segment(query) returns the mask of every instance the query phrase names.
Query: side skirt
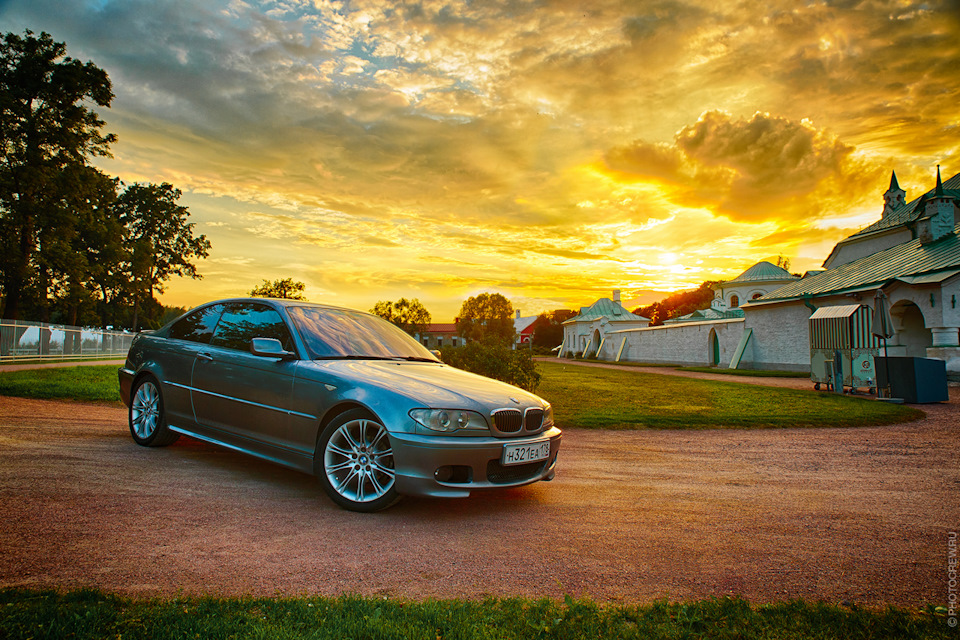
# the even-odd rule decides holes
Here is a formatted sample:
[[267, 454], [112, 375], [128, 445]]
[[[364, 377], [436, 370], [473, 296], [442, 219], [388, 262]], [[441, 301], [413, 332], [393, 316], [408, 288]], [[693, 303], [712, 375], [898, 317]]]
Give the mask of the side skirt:
[[224, 447], [228, 449], [249, 455], [313, 475], [313, 457], [252, 441], [248, 439], [224, 434], [212, 435], [203, 433], [170, 424], [169, 428], [174, 432], [212, 444]]

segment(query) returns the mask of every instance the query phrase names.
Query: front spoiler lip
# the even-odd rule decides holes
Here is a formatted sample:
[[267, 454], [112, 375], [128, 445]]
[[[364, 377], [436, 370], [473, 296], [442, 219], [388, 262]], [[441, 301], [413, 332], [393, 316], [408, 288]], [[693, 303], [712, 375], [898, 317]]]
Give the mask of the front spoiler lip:
[[[533, 436], [506, 439], [490, 437], [474, 438], [431, 436], [397, 433], [390, 434], [396, 468], [396, 489], [401, 494], [415, 496], [446, 497], [468, 497], [473, 490], [501, 489], [522, 486], [543, 480], [551, 480], [555, 475], [556, 461], [562, 438], [562, 432], [554, 426], [547, 431]], [[550, 453], [547, 462], [539, 473], [515, 482], [494, 483], [487, 480], [487, 465], [490, 460], [499, 459], [506, 444], [529, 444], [550, 440]], [[466, 483], [450, 483], [437, 481], [433, 475], [437, 468], [446, 465], [470, 466], [473, 471], [473, 481]]]
[[130, 395], [135, 372], [127, 367], [122, 367], [118, 369], [118, 375], [121, 401], [127, 406], [130, 407]]

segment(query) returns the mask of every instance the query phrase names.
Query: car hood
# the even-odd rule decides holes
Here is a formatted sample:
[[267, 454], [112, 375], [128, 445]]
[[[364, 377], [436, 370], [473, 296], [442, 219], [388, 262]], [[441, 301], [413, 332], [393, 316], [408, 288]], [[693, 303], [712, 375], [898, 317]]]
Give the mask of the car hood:
[[541, 407], [546, 403], [537, 396], [512, 385], [461, 370], [444, 364], [420, 362], [348, 360], [332, 360], [328, 361], [314, 361], [311, 366], [322, 372], [352, 383], [357, 386], [373, 385], [409, 398], [416, 405], [430, 408], [469, 409], [487, 412], [494, 409], [512, 407], [516, 408]]

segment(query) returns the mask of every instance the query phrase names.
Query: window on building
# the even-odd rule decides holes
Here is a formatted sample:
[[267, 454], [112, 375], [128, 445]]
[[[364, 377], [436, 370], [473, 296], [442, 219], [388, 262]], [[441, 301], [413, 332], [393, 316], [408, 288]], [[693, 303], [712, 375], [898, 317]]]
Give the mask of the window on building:
[[458, 346], [458, 338], [456, 337], [452, 337], [451, 339], [453, 348]]
[[733, 308], [738, 308], [740, 300], [739, 301], [739, 296], [735, 295], [731, 295], [730, 302], [730, 307]]
[[442, 336], [438, 336], [437, 339], [437, 345], [436, 343], [437, 348], [441, 348], [443, 345], [443, 338]]
[[763, 295], [763, 293], [756, 293], [751, 296], [751, 300], [755, 300], [761, 298]]

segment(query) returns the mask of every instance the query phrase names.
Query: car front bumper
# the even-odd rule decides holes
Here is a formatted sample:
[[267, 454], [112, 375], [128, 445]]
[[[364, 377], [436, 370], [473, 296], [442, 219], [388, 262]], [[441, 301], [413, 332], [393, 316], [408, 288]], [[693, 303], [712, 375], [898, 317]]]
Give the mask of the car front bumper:
[[[393, 450], [396, 475], [396, 490], [405, 495], [439, 497], [466, 497], [474, 490], [523, 486], [541, 480], [551, 480], [554, 476], [557, 457], [561, 442], [561, 431], [554, 427], [540, 434], [517, 438], [426, 436], [391, 432], [390, 437]], [[501, 465], [504, 445], [535, 444], [550, 441], [550, 453], [546, 460], [516, 465]]]

